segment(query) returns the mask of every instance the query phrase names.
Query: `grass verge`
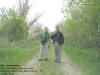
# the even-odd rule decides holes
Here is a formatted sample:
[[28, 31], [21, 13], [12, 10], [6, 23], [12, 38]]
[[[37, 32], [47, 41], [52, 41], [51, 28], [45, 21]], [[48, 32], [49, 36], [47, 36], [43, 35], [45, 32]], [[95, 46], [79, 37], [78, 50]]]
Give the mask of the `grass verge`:
[[78, 67], [82, 70], [83, 70], [84, 74], [85, 75], [100, 75], [100, 50], [92, 49], [89, 48], [85, 49], [81, 49], [74, 46], [66, 42], [65, 43], [63, 47], [63, 52], [64, 50], [65, 54], [67, 54], [70, 59], [74, 62], [75, 62]]
[[17, 43], [17, 45], [9, 46], [2, 48], [0, 48], [0, 64], [9, 65], [13, 65], [22, 64], [32, 58], [39, 50], [39, 42], [37, 41], [31, 42], [33, 41], [24, 41]]

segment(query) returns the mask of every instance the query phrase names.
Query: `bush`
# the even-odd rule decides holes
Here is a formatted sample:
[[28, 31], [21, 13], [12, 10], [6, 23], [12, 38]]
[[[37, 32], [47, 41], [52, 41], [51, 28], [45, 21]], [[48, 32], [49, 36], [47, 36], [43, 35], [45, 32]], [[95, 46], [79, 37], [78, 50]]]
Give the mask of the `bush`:
[[18, 41], [23, 39], [27, 37], [28, 33], [27, 23], [13, 10], [11, 9], [8, 10], [3, 8], [4, 9], [1, 9], [0, 13], [1, 11], [0, 18], [1, 23], [0, 26], [2, 27], [0, 31], [0, 35], [7, 38], [9, 40], [7, 41], [13, 42], [14, 41]]
[[62, 27], [62, 24], [61, 27], [62, 31], [66, 34], [64, 35], [67, 35], [67, 40], [71, 42], [72, 43], [73, 43], [79, 47], [84, 48], [90, 47], [94, 47], [99, 48], [100, 38], [99, 40], [100, 36], [100, 13], [99, 14], [100, 8], [100, 2], [97, 0], [96, 1], [92, 0], [91, 1], [87, 0], [83, 1], [85, 0], [77, 1], [71, 0], [70, 2], [69, 0], [68, 7], [66, 7], [70, 9], [69, 10], [65, 9], [65, 11], [69, 12], [67, 14], [69, 15], [70, 13], [70, 18], [68, 15], [66, 22], [65, 20], [65, 24], [64, 22]]

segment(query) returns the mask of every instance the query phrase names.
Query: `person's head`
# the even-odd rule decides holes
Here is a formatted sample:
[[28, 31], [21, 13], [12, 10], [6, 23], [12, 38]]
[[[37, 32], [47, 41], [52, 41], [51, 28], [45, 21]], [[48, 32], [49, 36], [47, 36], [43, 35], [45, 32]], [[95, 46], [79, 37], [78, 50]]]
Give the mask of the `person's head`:
[[44, 32], [48, 32], [48, 27], [44, 27]]
[[59, 30], [59, 26], [56, 26], [56, 32], [60, 31]]

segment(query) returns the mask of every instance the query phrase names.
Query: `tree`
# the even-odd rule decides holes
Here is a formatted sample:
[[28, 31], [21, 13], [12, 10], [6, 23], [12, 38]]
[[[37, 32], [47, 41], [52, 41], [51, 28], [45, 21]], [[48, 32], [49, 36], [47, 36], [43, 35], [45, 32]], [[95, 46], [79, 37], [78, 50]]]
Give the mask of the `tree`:
[[[31, 5], [29, 5], [29, 1], [31, 0], [19, 0], [18, 3], [18, 8], [19, 6], [18, 10], [20, 17], [25, 21], [27, 21], [27, 17], [28, 13], [30, 10], [33, 4]], [[32, 19], [34, 20], [32, 20], [28, 22], [27, 22], [29, 27], [33, 25], [33, 23], [35, 23], [41, 16], [41, 14], [37, 15]], [[35, 0], [34, 1], [35, 3]]]
[[100, 41], [99, 42], [100, 38], [99, 40], [100, 36], [100, 21], [99, 23], [100, 17], [100, 1], [96, 0], [95, 1], [93, 0], [89, 1], [91, 0], [70, 0], [68, 4], [68, 7], [65, 7], [65, 10], [64, 10], [68, 16], [67, 15], [67, 20], [65, 22], [63, 27], [62, 25], [62, 30], [64, 27], [65, 31], [64, 29], [65, 34], [67, 34], [67, 37], [68, 41], [72, 42], [73, 43], [82, 48], [89, 47], [100, 47], [98, 46]]
[[27, 28], [27, 24], [28, 23], [24, 22], [24, 20], [20, 18], [18, 14], [13, 10], [12, 9], [6, 10], [8, 9], [2, 9], [3, 13], [2, 11], [0, 15], [2, 16], [0, 18], [2, 19], [0, 20], [2, 25], [2, 28], [0, 32], [0, 35], [4, 36], [9, 39], [7, 40], [11, 42], [21, 40], [25, 38], [26, 36], [27, 38], [28, 29]]
[[23, 39], [28, 38], [28, 31], [33, 24], [38, 20], [41, 15], [42, 14], [36, 15], [34, 19], [30, 21], [28, 21], [27, 16], [29, 11], [31, 7], [29, 4], [29, 0], [18, 0], [18, 11], [16, 11], [13, 9], [8, 9], [2, 8], [0, 12], [0, 28], [1, 26], [0, 31], [0, 35], [7, 37], [8, 40], [12, 42], [15, 41], [19, 41]]

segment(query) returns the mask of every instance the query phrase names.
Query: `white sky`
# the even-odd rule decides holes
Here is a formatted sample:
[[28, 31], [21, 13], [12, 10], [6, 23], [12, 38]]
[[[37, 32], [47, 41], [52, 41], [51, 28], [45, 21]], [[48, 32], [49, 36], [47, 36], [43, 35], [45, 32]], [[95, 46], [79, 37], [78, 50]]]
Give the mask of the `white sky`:
[[[36, 0], [35, 3], [34, 2], [34, 0], [31, 0], [31, 2], [32, 2], [34, 3], [32, 7], [29, 13], [28, 17], [31, 21], [32, 17], [33, 19], [35, 15], [38, 14], [42, 14], [42, 15], [39, 20], [39, 22], [43, 24], [43, 26], [49, 26], [47, 27], [51, 30], [49, 31], [54, 31], [55, 27], [55, 25], [61, 21], [64, 17], [64, 16], [61, 11], [62, 3], [63, 0]], [[17, 4], [17, 0], [0, 0], [0, 9], [1, 7], [10, 8], [16, 8]]]

